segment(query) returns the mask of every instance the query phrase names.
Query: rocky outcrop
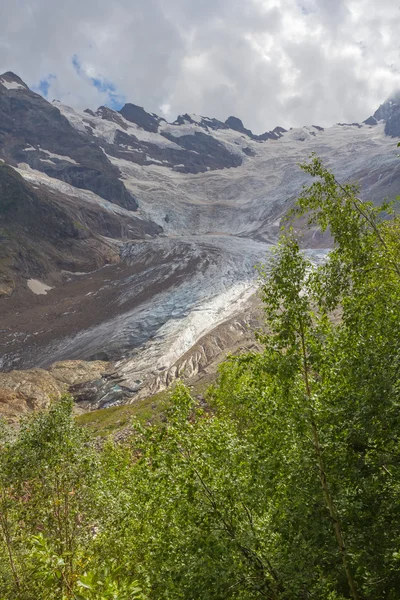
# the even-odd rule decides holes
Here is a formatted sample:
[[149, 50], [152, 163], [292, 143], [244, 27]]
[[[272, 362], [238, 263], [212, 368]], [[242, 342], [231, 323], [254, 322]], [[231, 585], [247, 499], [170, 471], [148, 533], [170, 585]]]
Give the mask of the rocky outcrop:
[[204, 117], [194, 118], [187, 113], [183, 115], [179, 115], [177, 119], [174, 122], [175, 125], [183, 125], [187, 124], [198, 125], [202, 127], [206, 130], [214, 130], [214, 131], [222, 129], [229, 129], [229, 126], [225, 123], [217, 119], [213, 118]]
[[69, 390], [73, 386], [78, 385], [99, 379], [101, 377], [110, 370], [110, 364], [104, 361], [91, 361], [71, 360], [69, 361], [63, 361], [52, 364], [49, 368], [48, 371], [53, 378], [59, 383], [67, 385]]
[[164, 132], [163, 136], [181, 147], [185, 150], [179, 154], [184, 162], [179, 163], [175, 163], [175, 170], [188, 173], [192, 173], [203, 172], [207, 170], [211, 170], [236, 167], [240, 166], [242, 162], [241, 158], [235, 154], [231, 153], [224, 145], [213, 137], [204, 133], [196, 131], [193, 135], [187, 135], [175, 136], [170, 133]]
[[375, 125], [380, 121], [385, 121], [385, 134], [392, 137], [400, 137], [400, 92], [399, 92], [378, 107], [374, 114], [374, 115], [365, 120], [363, 124], [371, 125]]
[[225, 123], [230, 129], [237, 131], [246, 135], [253, 140], [258, 141], [275, 140], [280, 138], [287, 131], [283, 128], [278, 126], [272, 131], [268, 132], [258, 135], [253, 134], [251, 130], [245, 128], [241, 120], [236, 117], [230, 116]]
[[34, 369], [26, 371], [14, 371], [7, 373], [0, 373], [0, 416], [9, 422], [17, 422], [20, 417], [35, 410], [44, 409], [48, 407], [52, 401], [59, 399], [64, 394], [69, 393], [72, 387], [92, 381], [100, 380], [109, 367], [107, 363], [102, 362], [66, 361], [51, 366], [49, 370], [39, 369]]
[[363, 121], [364, 124], [372, 126], [377, 125], [378, 121], [377, 120], [374, 116], [370, 116], [369, 118]]
[[157, 132], [160, 122], [165, 120], [152, 113], [148, 113], [141, 107], [127, 102], [119, 112], [126, 119], [134, 123], [143, 129], [150, 132]]
[[230, 130], [235, 131], [244, 135], [254, 141], [278, 140], [287, 130], [279, 126], [273, 130], [259, 135], [254, 134], [250, 129], [245, 128], [242, 121], [238, 118], [234, 116], [230, 116], [224, 123], [218, 119], [192, 115], [186, 114], [181, 115], [175, 120], [174, 125], [185, 125], [189, 124], [200, 127], [207, 131]]
[[228, 127], [229, 128], [244, 134], [252, 138], [253, 137], [253, 133], [249, 130], [244, 127], [243, 123], [239, 118], [232, 116], [228, 117], [228, 118], [225, 123]]
[[393, 137], [400, 137], [400, 104], [394, 112], [391, 115], [387, 121], [385, 127], [385, 131], [386, 135]]
[[287, 132], [287, 130], [280, 126], [276, 126], [272, 131], [257, 136], [258, 141], [263, 141], [267, 139], [277, 140], [283, 136], [283, 134]]

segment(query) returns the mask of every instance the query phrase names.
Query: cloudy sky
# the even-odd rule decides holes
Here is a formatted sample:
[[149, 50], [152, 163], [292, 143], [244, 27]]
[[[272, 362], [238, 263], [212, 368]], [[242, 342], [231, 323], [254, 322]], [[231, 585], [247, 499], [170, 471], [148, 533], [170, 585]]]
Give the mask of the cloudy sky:
[[225, 119], [231, 114], [239, 117], [258, 134], [275, 126], [328, 125], [337, 122], [363, 120], [400, 85], [400, 0], [61, 0], [0, 0], [0, 73], [12, 69], [31, 87], [51, 100], [55, 98], [75, 107], [94, 109], [103, 104], [118, 107], [126, 101], [131, 101], [172, 120], [185, 111]]

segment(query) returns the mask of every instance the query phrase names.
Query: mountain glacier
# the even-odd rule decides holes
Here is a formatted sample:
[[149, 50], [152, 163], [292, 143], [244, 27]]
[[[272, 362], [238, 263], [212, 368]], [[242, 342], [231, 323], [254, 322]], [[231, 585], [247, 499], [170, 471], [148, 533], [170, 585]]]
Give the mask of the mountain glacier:
[[[238, 118], [231, 117], [224, 122], [194, 114], [181, 115], [173, 124], [130, 103], [118, 112], [105, 107], [80, 112], [58, 102], [50, 103], [30, 90], [14, 73], [0, 75], [0, 157], [8, 171], [4, 176], [3, 195], [12, 176], [27, 207], [34, 202], [53, 217], [43, 229], [26, 224], [15, 206], [7, 223], [2, 224], [5, 261], [1, 275], [5, 292], [1, 295], [2, 369], [45, 367], [60, 359], [113, 360], [114, 378], [99, 390], [96, 406], [133, 399], [162, 388], [182, 372], [182, 359], [213, 331], [253, 310], [257, 275], [253, 265], [267, 260], [282, 225], [282, 219], [308, 179], [297, 166], [315, 152], [341, 181], [359, 181], [362, 197], [377, 201], [397, 195], [400, 179], [400, 165], [396, 150], [396, 137], [400, 137], [400, 106], [392, 99], [363, 123], [337, 124], [329, 128], [312, 125], [287, 131], [280, 127], [259, 136], [246, 129]], [[315, 261], [323, 260], [328, 240], [315, 230], [304, 236], [305, 249]], [[52, 287], [45, 296], [36, 296], [26, 284], [32, 278]], [[66, 221], [64, 230], [53, 239], [54, 222]], [[191, 358], [191, 374], [197, 371]], [[205, 367], [204, 353], [199, 369]], [[32, 247], [38, 255], [32, 259]]]

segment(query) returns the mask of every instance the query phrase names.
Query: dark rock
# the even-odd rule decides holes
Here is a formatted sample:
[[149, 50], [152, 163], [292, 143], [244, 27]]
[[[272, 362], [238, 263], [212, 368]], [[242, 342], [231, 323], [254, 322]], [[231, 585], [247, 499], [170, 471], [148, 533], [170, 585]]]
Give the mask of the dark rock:
[[338, 126], [355, 126], [359, 128], [360, 128], [363, 126], [356, 122], [352, 122], [354, 123], [337, 123]]
[[31, 235], [45, 238], [48, 242], [68, 238], [80, 238], [81, 232], [68, 215], [32, 190], [20, 175], [9, 166], [0, 164], [0, 215], [2, 224], [14, 227], [19, 227]]
[[385, 134], [392, 137], [400, 137], [400, 107], [398, 107], [397, 111], [392, 114], [387, 121], [385, 127]]
[[287, 132], [288, 131], [284, 128], [280, 126], [276, 126], [278, 127], [275, 127], [272, 133], [274, 133], [280, 137], [282, 137], [283, 134]]
[[[173, 123], [174, 125], [178, 125], [180, 126], [185, 124], [186, 122], [186, 118], [187, 116], [189, 119], [188, 115], [179, 115], [175, 121]], [[194, 122], [191, 120], [190, 118], [190, 122]]]
[[179, 115], [173, 124], [181, 126], [189, 123], [189, 124], [198, 125], [197, 121], [196, 123], [187, 113], [183, 115]]
[[76, 166], [69, 165], [59, 170], [56, 168], [47, 167], [42, 170], [51, 177], [55, 177], [64, 181], [78, 188], [89, 190], [102, 197], [129, 210], [135, 211], [138, 207], [137, 201], [131, 193], [127, 191], [123, 183], [116, 178], [97, 170]]
[[152, 113], [147, 113], [142, 107], [129, 103], [128, 103], [118, 112], [126, 119], [136, 124], [140, 127], [147, 131], [152, 132], [157, 132], [160, 122], [165, 120]]
[[96, 404], [97, 399], [99, 395], [104, 382], [101, 378], [98, 380], [89, 382], [81, 383], [69, 387], [69, 392], [73, 397], [76, 403], [84, 403], [91, 406]]
[[400, 92], [399, 92], [385, 102], [375, 111], [374, 115], [365, 120], [364, 123], [368, 125], [375, 125], [380, 121], [385, 121], [385, 134], [392, 137], [400, 137]]
[[252, 148], [246, 147], [242, 149], [243, 153], [247, 155], [248, 156], [253, 157], [257, 154], [251, 149]]
[[279, 126], [278, 126], [273, 130], [269, 132], [266, 132], [258, 136], [254, 136], [255, 139], [259, 141], [264, 141], [269, 139], [276, 140], [282, 137], [284, 133], [286, 133], [287, 130]]
[[380, 121], [385, 121], [385, 134], [392, 137], [400, 137], [400, 92], [399, 92], [378, 107], [375, 113], [363, 122], [364, 124], [372, 126], [376, 125]]
[[311, 126], [313, 127], [319, 131], [322, 131], [320, 132], [324, 131], [324, 128], [320, 126], [314, 125]]
[[201, 123], [201, 127], [202, 126], [208, 129], [215, 130], [225, 129], [229, 129], [229, 126], [215, 118], [202, 117]]
[[44, 188], [30, 185], [10, 166], [0, 163], [0, 288], [5, 286], [13, 292], [19, 286], [14, 284], [10, 287], [6, 282], [19, 282], [24, 289], [28, 278], [46, 279], [50, 273], [54, 275], [62, 269], [73, 271], [83, 271], [96, 269], [110, 262], [116, 262], [119, 257], [118, 251], [104, 237], [130, 240], [141, 239], [147, 235], [155, 236], [162, 232], [162, 228], [154, 223], [136, 217], [134, 212], [129, 215], [121, 215], [95, 204], [81, 204], [79, 200]]
[[[257, 137], [257, 141], [266, 141], [270, 139], [278, 139], [278, 136], [270, 132], [266, 132]], [[255, 139], [254, 136], [253, 139]]]
[[385, 103], [379, 107], [378, 111], [374, 114], [375, 118], [379, 120], [383, 118], [386, 122], [385, 127], [385, 134], [392, 137], [400, 137], [400, 92]]
[[238, 118], [233, 116], [230, 116], [225, 122], [226, 125], [231, 129], [239, 132], [249, 136], [249, 137], [254, 138], [254, 136], [251, 130], [245, 128], [242, 121]]
[[187, 135], [176, 137], [163, 131], [162, 135], [182, 147], [187, 151], [192, 151], [193, 154], [185, 153], [186, 161], [176, 163], [185, 165], [182, 167], [177, 167], [180, 171], [193, 173], [205, 171], [207, 168], [216, 169], [241, 166], [242, 162], [241, 158], [236, 155], [231, 153], [224, 145], [210, 135], [200, 132], [195, 132], [194, 135]]
[[400, 137], [400, 91], [391, 98], [382, 104], [380, 106], [374, 113], [373, 117], [368, 117], [370, 118], [363, 122], [369, 125], [374, 125], [378, 121], [385, 121], [385, 134], [394, 137]]
[[379, 107], [375, 112], [373, 116], [374, 116], [377, 121], [383, 120], [386, 121], [399, 109], [400, 99], [400, 94], [393, 96], [393, 98], [389, 99], [381, 105]]
[[235, 117], [231, 116], [225, 122], [227, 126], [234, 130], [244, 134], [251, 138], [252, 140], [261, 142], [269, 140], [276, 140], [280, 138], [287, 131], [283, 128], [278, 126], [272, 131], [268, 132], [258, 135], [253, 134], [251, 130], [245, 128], [241, 120]]
[[378, 122], [376, 118], [372, 116], [369, 117], [369, 118], [362, 122], [365, 123], [363, 124], [374, 126], [375, 124], [376, 126]]
[[8, 71], [0, 75], [0, 86], [1, 84], [1, 80], [5, 81], [9, 83], [16, 83], [21, 86], [22, 86], [27, 90], [29, 90], [28, 86], [24, 83], [22, 79], [11, 71]]
[[110, 382], [106, 377], [93, 381], [81, 383], [69, 387], [69, 392], [73, 397], [76, 403], [87, 410], [106, 408], [110, 406], [126, 403], [127, 400], [132, 394], [128, 388], [124, 389], [117, 384]]
[[100, 106], [96, 112], [93, 116], [98, 116], [105, 120], [111, 121], [116, 123], [124, 130], [128, 129], [128, 125], [126, 124], [124, 120], [119, 113], [109, 108], [110, 107]]
[[192, 124], [203, 128], [207, 131], [212, 130], [229, 129], [229, 126], [215, 118], [201, 117], [200, 122], [193, 119], [188, 113], [183, 115], [179, 115], [173, 124], [176, 125]]

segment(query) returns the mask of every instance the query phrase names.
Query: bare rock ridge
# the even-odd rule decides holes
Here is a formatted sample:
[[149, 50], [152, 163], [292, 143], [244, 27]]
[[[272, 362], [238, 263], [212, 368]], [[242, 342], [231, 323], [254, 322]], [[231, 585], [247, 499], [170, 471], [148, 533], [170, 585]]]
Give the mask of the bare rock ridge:
[[127, 102], [119, 112], [125, 119], [131, 122], [135, 123], [140, 127], [149, 132], [157, 133], [161, 121], [165, 121], [165, 119], [160, 119], [157, 115], [148, 113], [143, 108]]
[[59, 399], [61, 395], [67, 393], [73, 388], [85, 384], [90, 381], [95, 381], [100, 379], [106, 374], [109, 367], [107, 363], [99, 361], [90, 363], [82, 361], [66, 361], [53, 364], [48, 370], [38, 369], [33, 369], [29, 371], [14, 371], [7, 373], [0, 373], [0, 412], [9, 422], [16, 422], [20, 416], [35, 410], [47, 408], [54, 399]]
[[274, 140], [279, 139], [287, 131], [283, 128], [278, 126], [274, 130], [270, 132], [266, 132], [260, 135], [255, 135], [249, 130], [245, 128], [241, 120], [236, 117], [231, 116], [224, 122], [228, 127], [234, 130], [245, 134], [252, 139], [258, 141], [265, 141], [269, 139]]
[[191, 124], [200, 126], [206, 131], [215, 130], [229, 130], [236, 131], [244, 134], [254, 141], [265, 141], [269, 139], [274, 140], [279, 139], [287, 131], [283, 128], [278, 126], [272, 131], [264, 133], [260, 135], [256, 135], [250, 130], [244, 127], [243, 123], [238, 117], [231, 116], [224, 122], [214, 118], [192, 116], [188, 114], [178, 116], [174, 124], [179, 125]]
[[[128, 402], [165, 388], [179, 375], [197, 378], [210, 373], [227, 351], [253, 345], [251, 331], [257, 316], [255, 264], [267, 260], [285, 214], [307, 178], [296, 166], [315, 151], [330, 166], [341, 181], [360, 181], [362, 196], [377, 202], [399, 195], [400, 166], [393, 137], [400, 137], [400, 97], [386, 101], [367, 121], [324, 128], [315, 125], [287, 130], [280, 127], [256, 136], [236, 117], [220, 120], [194, 114], [182, 114], [172, 123], [129, 102], [119, 112], [103, 106], [95, 110], [79, 111], [55, 101], [51, 103], [29, 89], [17, 75], [9, 72], [0, 75], [0, 366], [0, 413], [14, 419], [16, 414], [46, 405], [50, 397], [69, 389], [84, 409]], [[303, 235], [303, 246], [316, 263], [324, 258], [329, 240], [313, 229]], [[52, 364], [71, 360], [69, 382], [58, 383]], [[108, 365], [104, 372], [93, 372], [99, 359]], [[52, 391], [38, 396], [40, 386]], [[79, 380], [82, 369], [89, 374]]]

